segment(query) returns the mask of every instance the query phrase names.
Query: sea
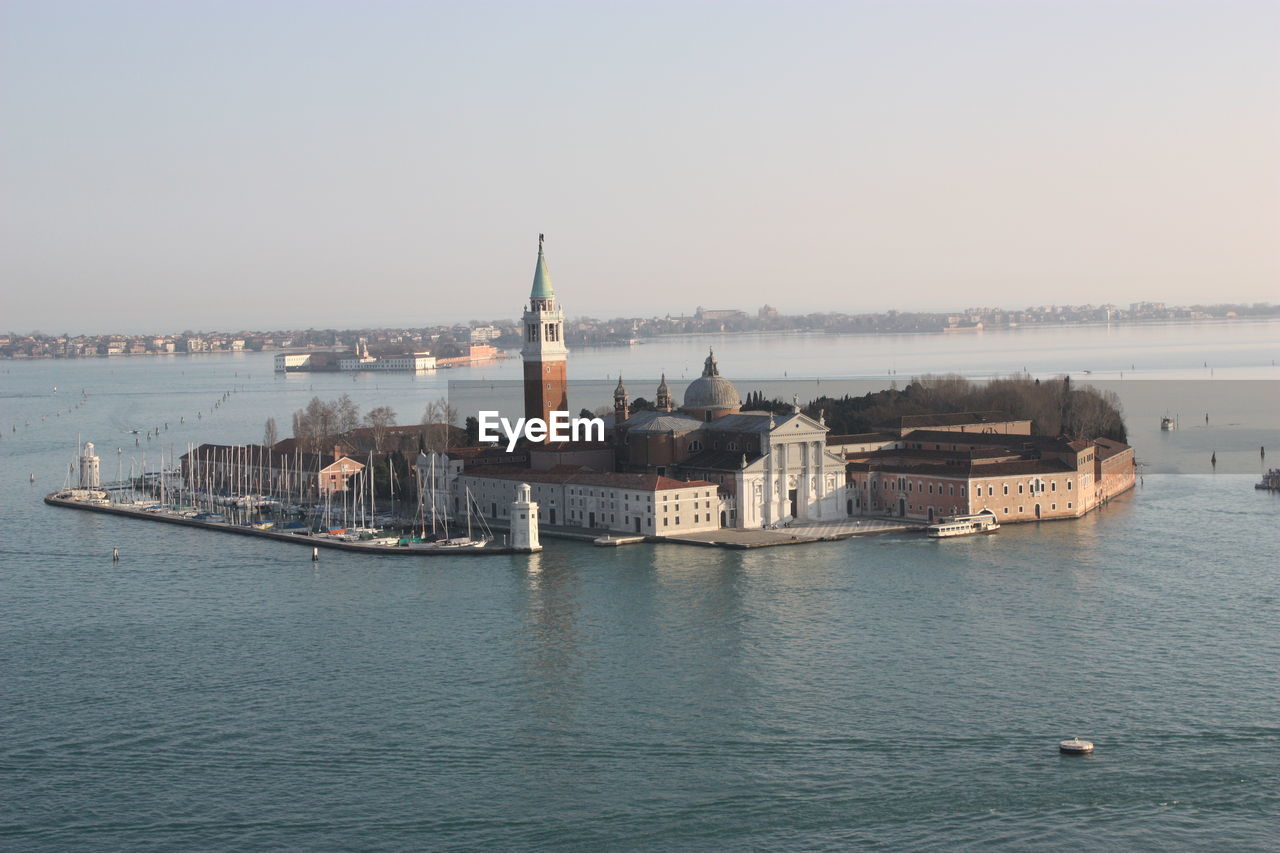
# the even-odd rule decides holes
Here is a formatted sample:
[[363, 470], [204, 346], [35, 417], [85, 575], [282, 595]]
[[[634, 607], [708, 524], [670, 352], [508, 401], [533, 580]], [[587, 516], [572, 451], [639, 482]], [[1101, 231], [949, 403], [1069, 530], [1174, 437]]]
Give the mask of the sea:
[[[994, 536], [938, 541], [904, 533], [746, 552], [663, 544], [608, 549], [548, 538], [540, 555], [395, 559], [302, 547], [45, 506], [41, 496], [64, 485], [79, 442], [95, 442], [106, 479], [171, 460], [198, 442], [260, 442], [269, 416], [287, 436], [293, 410], [346, 393], [363, 409], [389, 404], [409, 424], [437, 397], [473, 403], [484, 383], [508, 389], [521, 375], [518, 359], [427, 374], [274, 374], [271, 353], [0, 362], [0, 849], [9, 850], [1150, 850], [1278, 850], [1280, 845], [1280, 495], [1253, 488], [1263, 470], [1280, 464], [1280, 322], [1225, 323], [1037, 328], [941, 336], [727, 335], [652, 339], [631, 347], [577, 348], [570, 357], [573, 408], [607, 405], [620, 374], [633, 395], [649, 396], [663, 372], [676, 388], [698, 375], [709, 349], [738, 388], [808, 398], [905, 384], [922, 375], [1032, 376], [1112, 389], [1121, 401], [1141, 469], [1138, 488], [1081, 520], [1008, 525]], [[1056, 744], [1075, 735], [1096, 743], [1092, 756], [1063, 756]]]

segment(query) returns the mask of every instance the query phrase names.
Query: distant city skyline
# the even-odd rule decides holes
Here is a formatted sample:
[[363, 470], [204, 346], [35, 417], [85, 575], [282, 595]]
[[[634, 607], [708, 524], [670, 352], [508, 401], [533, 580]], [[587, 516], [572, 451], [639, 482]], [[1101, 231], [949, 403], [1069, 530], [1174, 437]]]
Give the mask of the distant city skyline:
[[1274, 301], [1280, 276], [1280, 127], [1280, 4], [1265, 2], [987, 2], [654, 4], [623, 9], [586, 3], [517, 4], [14, 2], [0, 10], [0, 225], [4, 331], [159, 333], [166, 330], [401, 327], [518, 317], [533, 273], [538, 232], [567, 315], [605, 318], [772, 305], [787, 313], [958, 312], [969, 306], [1155, 302], [1194, 304]]

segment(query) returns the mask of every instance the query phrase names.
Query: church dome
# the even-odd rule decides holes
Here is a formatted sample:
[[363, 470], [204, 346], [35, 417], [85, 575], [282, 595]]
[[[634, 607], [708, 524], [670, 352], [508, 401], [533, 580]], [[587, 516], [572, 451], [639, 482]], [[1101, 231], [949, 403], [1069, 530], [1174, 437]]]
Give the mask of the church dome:
[[706, 359], [702, 376], [690, 383], [685, 392], [683, 408], [687, 410], [738, 410], [741, 405], [740, 393], [733, 383], [719, 375], [718, 369], [713, 352]]

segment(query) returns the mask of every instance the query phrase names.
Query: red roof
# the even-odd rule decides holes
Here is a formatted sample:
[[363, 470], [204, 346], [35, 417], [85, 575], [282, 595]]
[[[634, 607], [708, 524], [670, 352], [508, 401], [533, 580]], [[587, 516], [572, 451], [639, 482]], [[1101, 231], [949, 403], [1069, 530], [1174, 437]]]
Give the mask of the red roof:
[[487, 466], [474, 468], [464, 472], [466, 476], [527, 482], [548, 483], [609, 487], [639, 491], [660, 491], [693, 487], [720, 488], [717, 484], [701, 480], [683, 481], [663, 476], [649, 474], [598, 472], [578, 466], [559, 465], [547, 470], [539, 470], [501, 466]]

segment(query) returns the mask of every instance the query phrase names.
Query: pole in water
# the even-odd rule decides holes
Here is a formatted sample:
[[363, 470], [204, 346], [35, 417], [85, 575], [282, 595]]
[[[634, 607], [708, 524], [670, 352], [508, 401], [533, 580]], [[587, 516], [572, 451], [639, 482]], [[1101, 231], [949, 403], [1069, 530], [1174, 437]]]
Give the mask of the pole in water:
[[313, 547], [311, 558], [312, 562], [317, 562], [319, 558], [318, 547]]
[[114, 563], [118, 563], [120, 560], [120, 556], [119, 549], [113, 547], [112, 554], [112, 559]]

